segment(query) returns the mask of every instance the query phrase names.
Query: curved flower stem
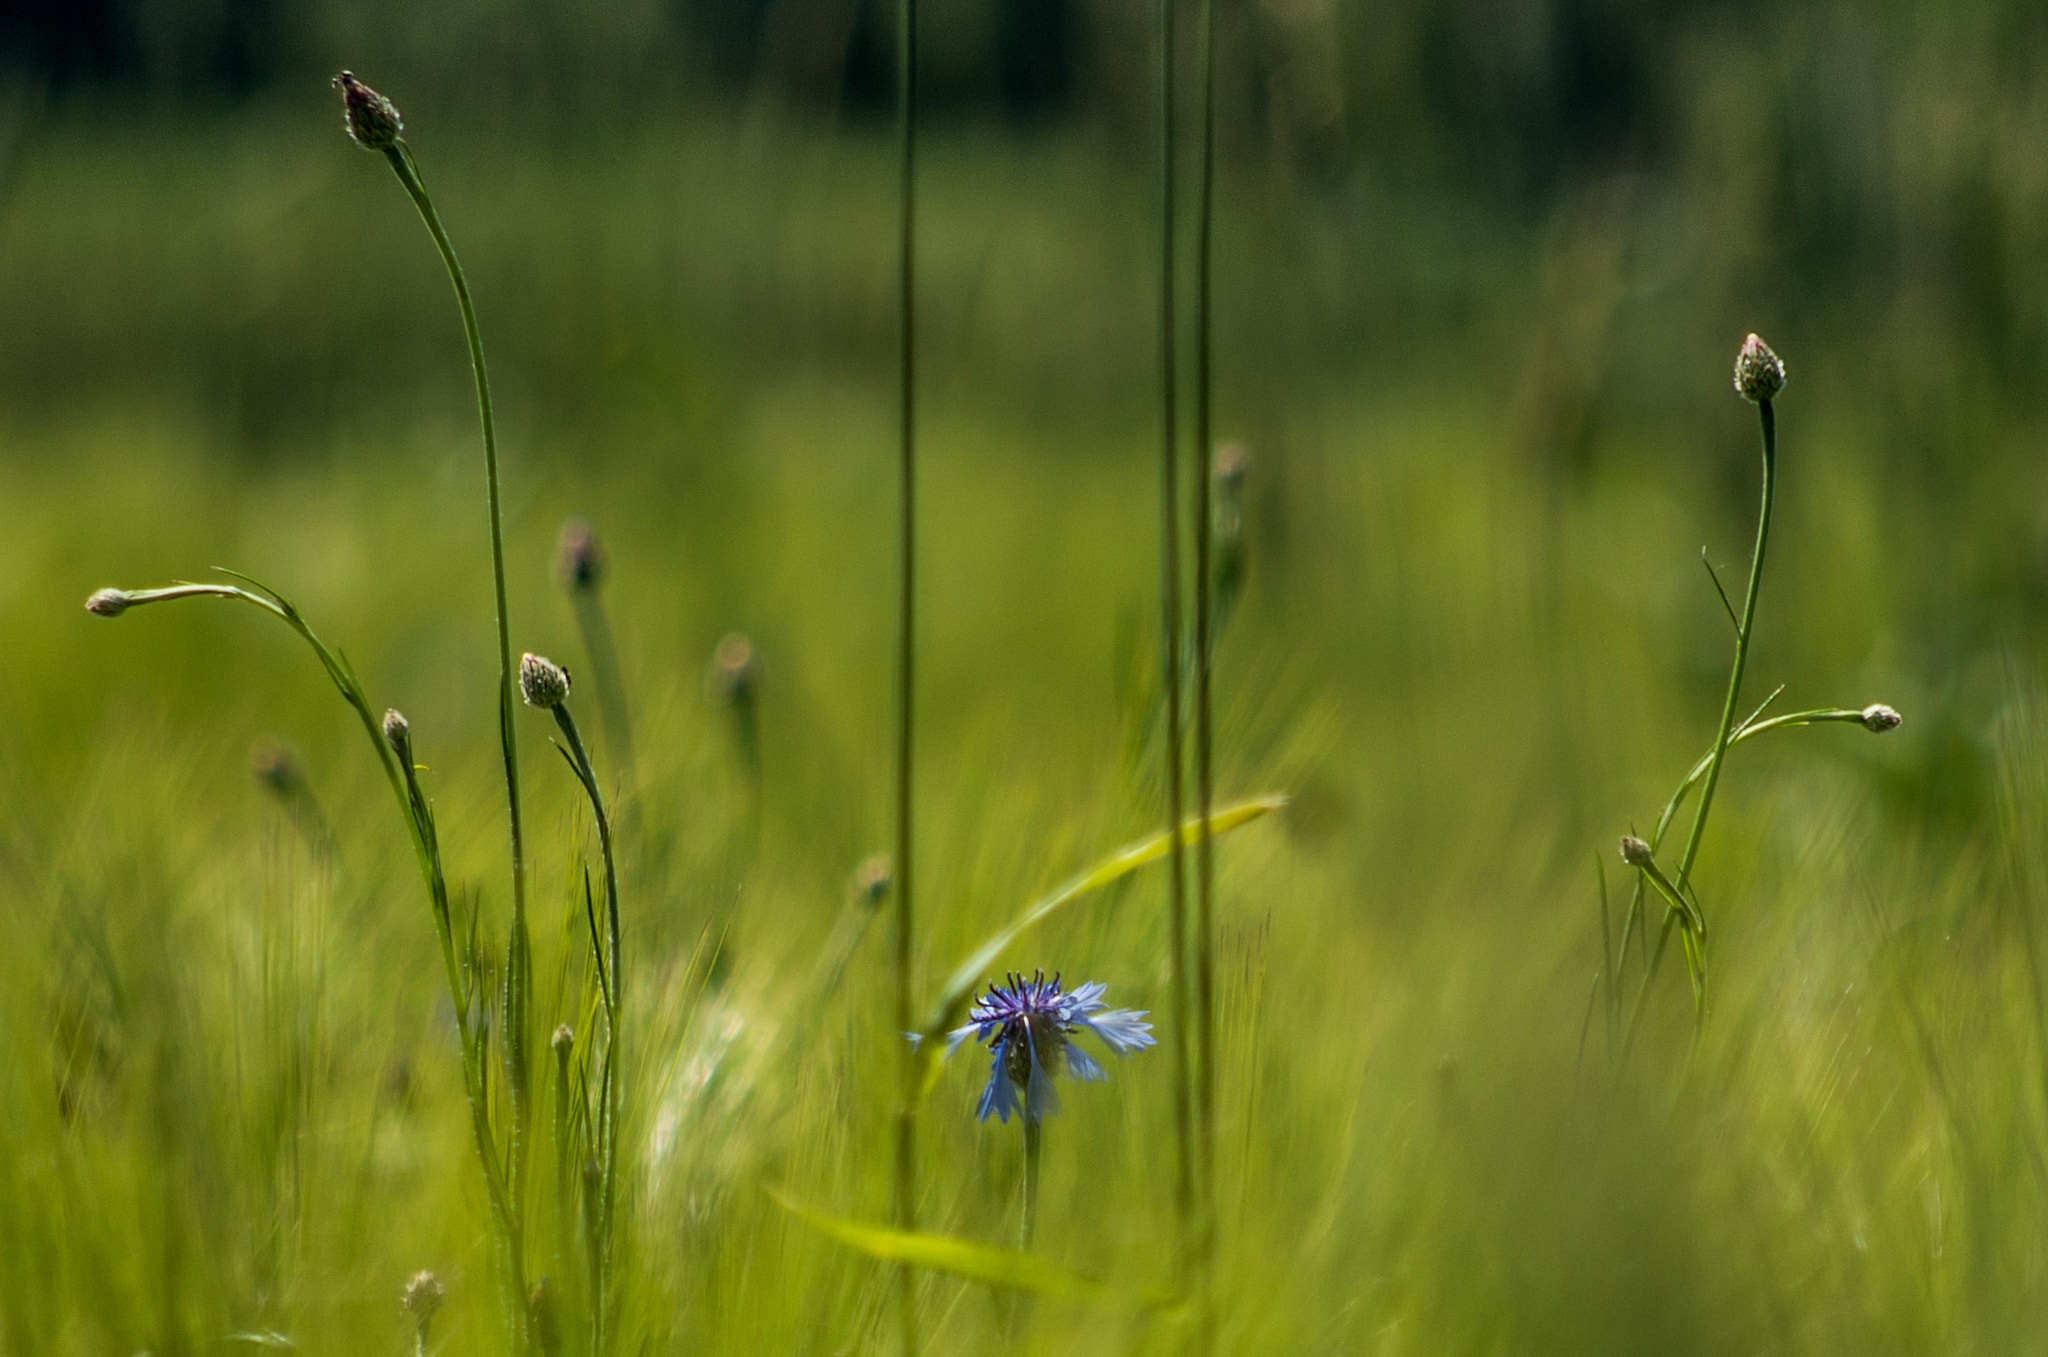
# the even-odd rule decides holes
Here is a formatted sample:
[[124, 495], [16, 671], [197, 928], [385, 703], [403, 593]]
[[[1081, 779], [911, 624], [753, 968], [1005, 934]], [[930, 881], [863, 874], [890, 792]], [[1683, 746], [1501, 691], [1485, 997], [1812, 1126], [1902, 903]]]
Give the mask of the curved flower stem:
[[[510, 1189], [515, 1213], [522, 1197], [530, 1099], [527, 1045], [531, 947], [526, 910], [526, 878], [516, 733], [513, 720], [515, 701], [503, 536], [500, 477], [489, 381], [474, 308], [463, 269], [425, 187], [413, 155], [402, 138], [384, 152], [396, 176], [415, 205], [440, 254], [459, 305], [475, 383], [484, 450], [500, 669], [499, 725], [508, 810], [513, 898], [513, 914], [505, 977], [504, 1052], [512, 1114]], [[525, 1296], [525, 1277], [516, 1277], [521, 1297]]]
[[[429, 896], [463, 1060], [464, 1084], [475, 1146], [484, 1175], [492, 1221], [512, 1277], [524, 1276], [524, 1237], [490, 1125], [484, 1039], [473, 1018], [473, 998], [454, 934], [449, 895], [430, 803], [425, 798], [410, 760], [399, 759], [345, 656], [326, 644], [287, 598], [251, 577], [236, 575], [252, 587], [208, 583], [179, 583], [163, 588], [122, 592], [126, 607], [190, 598], [212, 597], [242, 602], [280, 619], [311, 647], [331, 681], [359, 719], [399, 804]], [[523, 1314], [523, 1303], [512, 1308]]]

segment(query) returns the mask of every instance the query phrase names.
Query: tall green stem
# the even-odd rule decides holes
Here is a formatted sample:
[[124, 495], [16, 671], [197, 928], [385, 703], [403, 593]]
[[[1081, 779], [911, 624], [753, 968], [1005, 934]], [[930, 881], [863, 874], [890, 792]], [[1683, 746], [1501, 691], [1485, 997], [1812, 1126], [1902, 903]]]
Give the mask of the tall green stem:
[[[899, 236], [898, 240], [899, 378], [899, 539], [896, 668], [894, 878], [895, 929], [894, 948], [895, 1031], [905, 1032], [915, 1027], [912, 975], [914, 931], [913, 766], [915, 575], [915, 158], [918, 43], [916, 0], [900, 0], [898, 43]], [[900, 1086], [895, 1121], [894, 1188], [896, 1224], [905, 1232], [916, 1229], [916, 1109], [920, 1063], [908, 1044], [901, 1054]], [[914, 1357], [918, 1350], [915, 1272], [905, 1263], [896, 1274], [903, 1357]]]
[[1157, 0], [1160, 231], [1158, 285], [1160, 540], [1161, 641], [1165, 696], [1164, 784], [1170, 841], [1168, 914], [1174, 1043], [1174, 1104], [1177, 1154], [1176, 1201], [1184, 1269], [1193, 1234], [1195, 1200], [1191, 1092], [1191, 1040], [1185, 868], [1183, 848], [1181, 636], [1177, 488], [1177, 340], [1175, 306], [1175, 161], [1176, 157], [1175, 0]]
[[530, 937], [526, 913], [526, 882], [516, 730], [513, 719], [515, 700], [503, 536], [500, 476], [492, 406], [487, 370], [474, 308], [464, 272], [407, 145], [401, 139], [384, 152], [395, 173], [415, 205], [440, 254], [458, 302], [474, 378], [484, 450], [499, 659], [499, 727], [507, 796], [513, 895], [513, 922], [507, 958], [504, 1046], [513, 1123], [510, 1185], [515, 1211], [522, 1196], [528, 1120], [527, 993], [530, 981]]
[[1195, 466], [1194, 471], [1195, 753], [1196, 813], [1203, 830], [1196, 844], [1196, 1006], [1198, 1029], [1197, 1126], [1198, 1180], [1201, 1209], [1198, 1262], [1206, 1282], [1215, 1245], [1215, 1097], [1216, 1063], [1214, 1040], [1214, 861], [1209, 822], [1213, 808], [1211, 576], [1212, 351], [1213, 347], [1212, 268], [1215, 160], [1215, 0], [1201, 0], [1197, 43], [1200, 78], [1201, 135], [1196, 244]]
[[1042, 1121], [1027, 1113], [1022, 1119], [1024, 1147], [1023, 1203], [1020, 1225], [1020, 1250], [1028, 1253], [1033, 1249], [1037, 1224], [1042, 1150]]
[[598, 1279], [590, 1298], [593, 1355], [606, 1352], [609, 1315], [607, 1291], [613, 1273], [618, 1179], [619, 1094], [621, 1075], [621, 1018], [623, 983], [619, 902], [612, 830], [596, 775], [569, 707], [563, 703], [550, 708], [565, 742], [564, 755], [585, 792], [598, 830], [605, 877], [605, 918], [602, 933], [593, 925], [590, 936], [601, 984], [601, 995], [606, 1015], [607, 1040], [600, 1076], [600, 1123], [596, 1129], [601, 1190], [596, 1211], [598, 1253], [592, 1262]]
[[1723, 714], [1693, 822], [1673, 882], [1682, 890], [1688, 883], [1689, 875], [1697, 856], [1727, 750], [1733, 733], [1764, 566], [1775, 495], [1776, 465], [1775, 419], [1771, 400], [1758, 401], [1762, 440], [1763, 473], [1760, 517]]
[[[1759, 523], [1742, 613], [1737, 626], [1737, 642], [1720, 726], [1707, 762], [1695, 815], [1671, 885], [1683, 896], [1698, 853], [1722, 767], [1734, 735], [1742, 682], [1752, 635], [1775, 498], [1776, 464], [1775, 418], [1770, 398], [1758, 400], [1762, 442], [1763, 474]], [[1624, 1058], [1632, 1047], [1651, 985], [1660, 967], [1677, 912], [1668, 910], [1638, 996], [1623, 1047]], [[1683, 784], [1673, 803], [1685, 792]]]

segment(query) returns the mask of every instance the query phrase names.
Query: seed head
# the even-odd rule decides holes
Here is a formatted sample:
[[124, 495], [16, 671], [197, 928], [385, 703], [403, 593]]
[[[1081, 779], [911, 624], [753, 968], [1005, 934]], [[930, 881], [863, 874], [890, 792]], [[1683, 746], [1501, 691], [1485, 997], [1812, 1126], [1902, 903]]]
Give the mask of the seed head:
[[1620, 855], [1627, 865], [1640, 869], [1648, 868], [1655, 865], [1654, 855], [1648, 844], [1635, 835], [1622, 836], [1620, 843]]
[[1783, 362], [1758, 335], [1751, 333], [1746, 338], [1738, 354], [1734, 369], [1734, 388], [1745, 399], [1759, 403], [1774, 399], [1786, 385], [1786, 371]]
[[105, 617], [118, 617], [130, 606], [132, 599], [128, 592], [117, 588], [104, 588], [92, 594], [86, 602], [85, 607], [93, 615]]
[[857, 900], [871, 908], [879, 904], [886, 895], [892, 883], [892, 861], [887, 853], [876, 853], [863, 860], [856, 869], [853, 879], [853, 892]]
[[545, 709], [557, 708], [567, 700], [571, 685], [570, 675], [566, 669], [537, 654], [527, 653], [522, 656], [520, 667], [520, 684], [525, 701], [532, 706]]
[[410, 729], [408, 719], [396, 709], [387, 709], [382, 721], [382, 730], [387, 743], [402, 759], [409, 756], [410, 746]]
[[423, 1270], [413, 1275], [403, 1292], [403, 1305], [412, 1315], [423, 1332], [445, 1300], [445, 1290], [433, 1271]]
[[730, 633], [718, 642], [713, 655], [713, 680], [723, 699], [736, 706], [749, 702], [758, 694], [759, 666], [754, 646], [748, 637], [739, 633]]
[[387, 152], [398, 143], [403, 127], [401, 115], [390, 100], [361, 82], [349, 71], [343, 70], [334, 79], [334, 85], [342, 92], [345, 112], [345, 127], [351, 138], [366, 150]]
[[566, 1022], [557, 1027], [552, 1035], [550, 1044], [552, 1049], [558, 1057], [565, 1057], [573, 1047], [574, 1039], [573, 1029]]
[[556, 575], [562, 586], [573, 592], [597, 589], [602, 583], [606, 572], [607, 560], [603, 549], [590, 523], [582, 517], [571, 517], [564, 522], [558, 537], [555, 565]]
[[1877, 703], [1866, 707], [1861, 714], [1861, 722], [1866, 729], [1874, 733], [1884, 733], [1895, 729], [1902, 724], [1903, 718], [1896, 710], [1885, 704]]

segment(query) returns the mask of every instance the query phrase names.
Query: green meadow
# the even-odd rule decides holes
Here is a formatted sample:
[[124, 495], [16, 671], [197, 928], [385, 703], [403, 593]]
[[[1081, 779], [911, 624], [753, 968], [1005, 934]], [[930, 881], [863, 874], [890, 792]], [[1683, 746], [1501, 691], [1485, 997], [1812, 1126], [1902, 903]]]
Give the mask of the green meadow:
[[[1176, 1183], [1173, 978], [1164, 865], [1135, 869], [1024, 933], [991, 967], [1105, 982], [1110, 1005], [1148, 1010], [1162, 1045], [1112, 1060], [1045, 1122], [1035, 1257], [1007, 1286], [927, 1268], [913, 1282], [924, 1350], [1081, 1354], [2002, 1353], [2031, 1350], [2048, 1316], [2048, 50], [2042, 25], [1886, 11], [1857, 52], [1816, 6], [1781, 15], [1778, 42], [1695, 23], [1661, 51], [1676, 94], [1638, 163], [1573, 162], [1531, 187], [1473, 160], [1372, 45], [1373, 24], [1342, 7], [1350, 138], [1290, 154], [1243, 100], [1225, 105], [1216, 206], [1215, 436], [1245, 450], [1234, 584], [1213, 659], [1217, 803], [1284, 794], [1285, 806], [1216, 838], [1214, 1270], [1191, 1288]], [[854, 878], [891, 841], [896, 540], [895, 155], [888, 115], [496, 92], [389, 39], [237, 102], [42, 91], [9, 104], [0, 267], [0, 1354], [405, 1353], [407, 1278], [431, 1269], [445, 1290], [429, 1352], [510, 1351], [504, 1268], [468, 1118], [460, 1040], [426, 890], [375, 753], [305, 645], [253, 609], [209, 598], [89, 616], [88, 594], [245, 572], [284, 594], [409, 728], [458, 919], [502, 956], [510, 912], [485, 483], [463, 334], [440, 261], [382, 160], [349, 144], [323, 71], [348, 61], [393, 98], [472, 287], [497, 402], [511, 647], [560, 661], [615, 823], [624, 979], [619, 1198], [604, 1347], [623, 1354], [896, 1353], [898, 1273], [805, 1217], [887, 1225], [903, 1041], [894, 1014], [890, 914]], [[1027, 130], [969, 112], [932, 119], [920, 160], [915, 988], [919, 1013], [959, 961], [1036, 897], [1164, 826], [1154, 327], [1157, 201], [1141, 61], [1124, 96]], [[587, 1247], [549, 1139], [564, 1095], [546, 1035], [594, 1030], [585, 890], [603, 871], [590, 809], [544, 712], [521, 705], [536, 1108], [524, 1224], [536, 1352], [586, 1353]], [[1707, 925], [1704, 1020], [1674, 945], [1647, 988], [1645, 941], [1612, 958], [1636, 873], [1615, 854], [1714, 743], [1735, 635], [1700, 554], [1740, 605], [1757, 517], [1758, 421], [1729, 372], [1752, 329], [1782, 356], [1776, 512], [1741, 711], [1892, 705], [1904, 724], [1776, 730], [1729, 752], [1691, 885]], [[917, 1107], [921, 1230], [1013, 1251], [1025, 1169], [1021, 1123], [976, 1120], [989, 1055], [969, 1044]], [[601, 599], [632, 727], [624, 763], [556, 542], [579, 515], [604, 546]], [[740, 692], [712, 653], [733, 632], [753, 646]]]

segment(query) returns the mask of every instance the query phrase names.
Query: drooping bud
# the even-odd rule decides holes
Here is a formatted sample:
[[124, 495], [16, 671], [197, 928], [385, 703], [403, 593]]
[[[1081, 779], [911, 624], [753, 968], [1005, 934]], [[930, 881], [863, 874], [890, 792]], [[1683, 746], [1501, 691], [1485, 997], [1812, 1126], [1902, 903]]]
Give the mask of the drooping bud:
[[1738, 354], [1734, 369], [1734, 387], [1745, 399], [1760, 403], [1774, 399], [1786, 385], [1786, 371], [1783, 362], [1758, 335], [1751, 333], [1746, 338]]
[[520, 684], [524, 700], [530, 705], [538, 708], [551, 709], [561, 706], [570, 694], [571, 678], [566, 669], [537, 654], [527, 653], [522, 656], [520, 667]]
[[361, 82], [349, 71], [344, 70], [335, 77], [333, 83], [344, 95], [345, 127], [351, 138], [366, 150], [386, 152], [397, 144], [403, 129], [402, 117], [390, 100]]
[[132, 600], [129, 592], [116, 588], [104, 588], [91, 595], [85, 605], [86, 609], [95, 616], [118, 617], [129, 607]]
[[1627, 865], [1640, 869], [1654, 868], [1655, 862], [1651, 847], [1643, 840], [1631, 834], [1620, 839], [1620, 856]]
[[751, 702], [758, 693], [759, 667], [755, 650], [749, 638], [741, 633], [730, 633], [718, 642], [713, 655], [713, 679], [721, 697], [734, 706], [743, 706]]
[[607, 564], [606, 556], [591, 524], [582, 517], [571, 517], [564, 522], [558, 537], [555, 566], [558, 581], [571, 592], [597, 589], [603, 582]]
[[445, 1299], [445, 1289], [432, 1271], [422, 1270], [413, 1275], [403, 1292], [403, 1306], [411, 1313], [423, 1334]]
[[893, 876], [891, 857], [885, 853], [876, 853], [863, 860], [855, 870], [852, 885], [855, 899], [871, 908], [877, 906], [886, 895], [892, 883]]
[[1866, 729], [1874, 733], [1884, 733], [1895, 729], [1902, 724], [1903, 717], [1894, 709], [1882, 703], [1875, 703], [1865, 708], [1861, 715], [1861, 722]]

